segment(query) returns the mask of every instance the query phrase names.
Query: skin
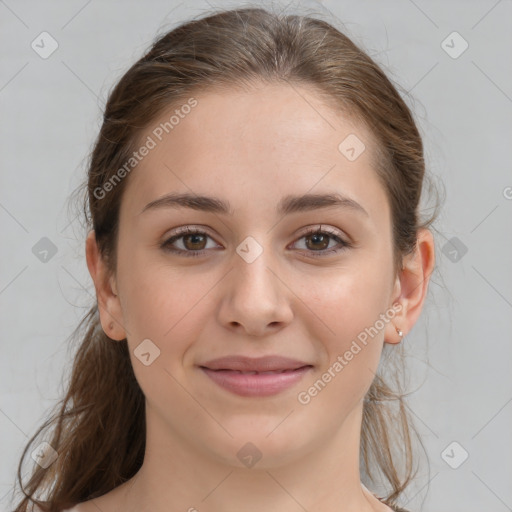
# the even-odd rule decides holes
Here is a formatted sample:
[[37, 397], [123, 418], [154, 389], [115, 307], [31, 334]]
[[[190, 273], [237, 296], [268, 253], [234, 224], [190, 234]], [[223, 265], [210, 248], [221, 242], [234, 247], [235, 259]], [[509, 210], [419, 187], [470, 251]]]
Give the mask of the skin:
[[[407, 335], [420, 315], [434, 263], [434, 243], [430, 230], [420, 230], [415, 252], [405, 258], [402, 272], [393, 274], [390, 208], [385, 193], [372, 166], [374, 142], [364, 128], [324, 104], [314, 90], [306, 86], [260, 85], [249, 91], [210, 92], [195, 96], [199, 104], [132, 170], [121, 204], [116, 275], [109, 275], [91, 232], [86, 241], [87, 264], [95, 285], [103, 330], [115, 341], [127, 338], [134, 372], [146, 398], [147, 439], [144, 465], [134, 478], [104, 496], [78, 505], [74, 512], [186, 511], [215, 512], [278, 510], [282, 512], [362, 512], [391, 510], [361, 485], [359, 467], [360, 430], [363, 399], [376, 373], [384, 343], [398, 344], [397, 326]], [[313, 371], [291, 388], [271, 397], [239, 397], [219, 387], [196, 366], [210, 359], [232, 354], [254, 356], [276, 354], [299, 359], [314, 365]], [[297, 401], [298, 392], [309, 389], [362, 332], [396, 303], [403, 308], [306, 406]], [[275, 207], [283, 195], [334, 192], [349, 196], [363, 206], [368, 216], [344, 208], [325, 208], [278, 217]], [[186, 192], [215, 196], [230, 202], [235, 213], [233, 217], [183, 208], [164, 208], [140, 213], [147, 203], [170, 192]], [[205, 249], [200, 257], [188, 257], [164, 251], [160, 246], [179, 226], [195, 226], [209, 234], [202, 244], [184, 237], [173, 242], [177, 250]], [[315, 258], [326, 246], [302, 234], [306, 226], [332, 228], [342, 240], [353, 241], [353, 247]], [[352, 132], [365, 142], [366, 150], [354, 161], [347, 160], [337, 147]], [[142, 364], [133, 352], [148, 337], [162, 352], [148, 367]], [[236, 248], [251, 235], [264, 250], [251, 264], [238, 255]], [[235, 454], [250, 440], [263, 456], [252, 468], [245, 467]], [[141, 140], [170, 115], [166, 112], [141, 136]], [[328, 248], [340, 247], [331, 237]]]

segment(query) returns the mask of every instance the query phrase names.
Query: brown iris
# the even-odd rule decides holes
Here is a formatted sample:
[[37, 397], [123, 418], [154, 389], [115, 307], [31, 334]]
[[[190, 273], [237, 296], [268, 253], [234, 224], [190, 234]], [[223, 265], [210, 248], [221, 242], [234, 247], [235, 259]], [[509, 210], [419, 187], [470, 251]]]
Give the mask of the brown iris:
[[[206, 236], [201, 234], [188, 234], [182, 236], [184, 245], [187, 249], [192, 250], [202, 250], [205, 248]], [[191, 245], [187, 244], [187, 240], [191, 240]], [[204, 245], [200, 247], [196, 246], [202, 244]]]
[[308, 244], [308, 240], [313, 240], [313, 243], [318, 243], [316, 242], [323, 244], [320, 246], [313, 246], [314, 249], [324, 249], [328, 247], [329, 243], [330, 236], [325, 234], [319, 233], [314, 233], [316, 234], [309, 235], [305, 237], [308, 249], [310, 249], [310, 245]]

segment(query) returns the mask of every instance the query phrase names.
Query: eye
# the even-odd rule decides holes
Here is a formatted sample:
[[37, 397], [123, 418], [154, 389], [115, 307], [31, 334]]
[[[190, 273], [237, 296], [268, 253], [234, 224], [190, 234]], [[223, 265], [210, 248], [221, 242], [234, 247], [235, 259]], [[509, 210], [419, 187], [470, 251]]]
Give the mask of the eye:
[[[211, 238], [207, 233], [196, 228], [184, 227], [186, 228], [180, 228], [175, 235], [168, 239], [160, 247], [166, 251], [179, 254], [187, 257], [194, 256], [200, 256], [206, 248], [205, 246], [207, 238]], [[180, 241], [183, 247], [176, 249], [173, 245], [176, 241]]]
[[[298, 239], [300, 240], [305, 239], [306, 250], [312, 257], [320, 257], [340, 252], [348, 248], [352, 247], [352, 244], [344, 240], [336, 233], [326, 228], [322, 229], [322, 225], [320, 228], [310, 228]], [[332, 241], [336, 241], [338, 243], [329, 248], [329, 246]]]
[[[187, 257], [194, 257], [204, 255], [207, 248], [207, 238], [212, 239], [209, 234], [204, 231], [197, 228], [192, 228], [186, 227], [178, 229], [176, 233], [164, 242], [160, 247], [165, 251], [180, 255]], [[305, 251], [311, 256], [316, 257], [321, 257], [342, 251], [353, 246], [352, 244], [344, 240], [335, 232], [321, 227], [309, 228], [298, 240], [305, 239], [306, 243]], [[175, 242], [180, 242], [181, 247], [176, 248]], [[334, 246], [329, 247], [333, 241], [337, 242]], [[210, 247], [210, 249], [215, 248], [219, 247]]]

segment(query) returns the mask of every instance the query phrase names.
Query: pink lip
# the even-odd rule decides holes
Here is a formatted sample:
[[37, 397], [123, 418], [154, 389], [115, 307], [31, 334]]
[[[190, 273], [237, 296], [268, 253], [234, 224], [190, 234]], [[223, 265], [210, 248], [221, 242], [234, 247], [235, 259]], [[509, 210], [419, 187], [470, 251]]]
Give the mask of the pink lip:
[[[209, 361], [199, 366], [201, 370], [220, 386], [240, 396], [270, 396], [278, 393], [296, 384], [313, 367], [306, 362], [275, 355], [256, 358], [233, 355]], [[275, 373], [262, 373], [264, 372], [277, 372]]]
[[274, 395], [296, 384], [313, 366], [305, 366], [294, 370], [286, 370], [281, 373], [258, 373], [252, 374], [242, 373], [237, 370], [214, 370], [204, 367], [200, 367], [210, 378], [220, 386], [240, 396], [269, 396]]

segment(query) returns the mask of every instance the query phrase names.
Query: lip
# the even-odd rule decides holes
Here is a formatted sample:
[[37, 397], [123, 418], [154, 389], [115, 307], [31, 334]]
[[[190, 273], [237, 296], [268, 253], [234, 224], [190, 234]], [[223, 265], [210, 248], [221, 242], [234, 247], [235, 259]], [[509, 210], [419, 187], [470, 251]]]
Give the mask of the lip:
[[277, 355], [264, 356], [256, 358], [234, 355], [223, 357], [208, 361], [199, 366], [204, 367], [214, 370], [236, 370], [246, 372], [254, 371], [258, 372], [288, 370], [293, 370], [310, 365], [310, 363]]
[[257, 358], [250, 358], [242, 356], [229, 356], [209, 361], [199, 366], [202, 371], [219, 386], [239, 396], [254, 397], [258, 396], [263, 397], [277, 394], [299, 382], [314, 366], [305, 362], [279, 356], [268, 356]]

